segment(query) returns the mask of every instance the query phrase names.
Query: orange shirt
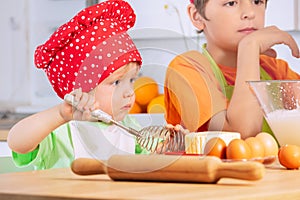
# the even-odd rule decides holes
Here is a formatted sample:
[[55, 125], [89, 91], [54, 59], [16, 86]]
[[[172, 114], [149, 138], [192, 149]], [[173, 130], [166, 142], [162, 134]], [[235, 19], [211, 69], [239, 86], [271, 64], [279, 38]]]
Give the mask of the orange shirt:
[[[295, 79], [299, 79], [299, 74], [296, 73], [290, 69], [287, 62], [283, 60], [270, 57], [269, 56], [261, 55], [260, 58], [260, 66], [275, 80], [281, 80], [288, 79], [290, 80]], [[234, 85], [235, 83], [236, 72], [236, 68], [234, 68], [226, 66], [218, 65], [223, 73], [224, 76], [226, 80], [229, 85]]]
[[[207, 123], [214, 114], [226, 109], [229, 101], [224, 94], [222, 88], [212, 69], [211, 64], [208, 59], [199, 52], [195, 51], [190, 51], [175, 57], [169, 65], [166, 73], [164, 93], [165, 93], [166, 116], [165, 116], [167, 123], [174, 124], [180, 124], [191, 131], [203, 131], [207, 130]], [[300, 79], [300, 75], [290, 69], [286, 61], [262, 55], [260, 58], [260, 66], [269, 74], [272, 79]], [[224, 66], [219, 66], [226, 80], [229, 85], [234, 85], [236, 74], [236, 68]]]

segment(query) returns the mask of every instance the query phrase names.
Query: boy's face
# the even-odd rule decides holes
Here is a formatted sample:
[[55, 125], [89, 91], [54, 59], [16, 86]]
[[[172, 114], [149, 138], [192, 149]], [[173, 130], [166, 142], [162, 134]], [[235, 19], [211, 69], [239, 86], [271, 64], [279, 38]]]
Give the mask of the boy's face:
[[238, 0], [234, 1], [226, 0], [210, 0], [206, 5], [205, 9], [205, 13], [208, 20], [203, 19], [203, 30], [207, 39], [208, 43], [213, 45], [218, 46], [224, 49], [237, 51], [237, 46], [240, 40], [247, 35], [256, 30], [264, 27], [265, 17], [266, 0]]
[[135, 99], [134, 88], [133, 86], [138, 74], [139, 69], [139, 65], [135, 62], [131, 62], [115, 71], [98, 85], [94, 90], [95, 94], [95, 98], [99, 108], [105, 112], [111, 115], [114, 119], [118, 121], [122, 120], [132, 107], [134, 103]]

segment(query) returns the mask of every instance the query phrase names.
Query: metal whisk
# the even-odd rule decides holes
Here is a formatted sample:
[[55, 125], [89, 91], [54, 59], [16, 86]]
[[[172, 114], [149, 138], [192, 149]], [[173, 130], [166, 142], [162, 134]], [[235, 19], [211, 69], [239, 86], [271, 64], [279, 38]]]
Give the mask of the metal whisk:
[[[180, 131], [176, 131], [163, 126], [151, 126], [145, 127], [139, 131], [129, 127], [127, 127], [111, 118], [113, 117], [106, 113], [101, 110], [97, 109], [97, 110], [92, 111], [91, 115], [96, 119], [103, 122], [107, 123], [111, 123], [125, 130], [129, 133], [137, 137], [137, 141], [139, 145], [149, 151], [155, 153], [162, 154], [168, 152], [183, 152], [185, 149], [184, 133]], [[75, 101], [72, 95], [67, 94], [64, 98], [65, 101], [71, 105], [76, 106], [78, 102]]]

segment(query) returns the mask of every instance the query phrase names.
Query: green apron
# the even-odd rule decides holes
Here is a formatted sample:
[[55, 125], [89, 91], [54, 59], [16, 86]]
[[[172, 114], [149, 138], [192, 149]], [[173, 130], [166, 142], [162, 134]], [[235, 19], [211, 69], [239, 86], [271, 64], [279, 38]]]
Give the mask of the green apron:
[[[232, 96], [234, 88], [234, 86], [228, 85], [228, 84], [222, 72], [218, 66], [210, 55], [207, 51], [206, 49], [206, 45], [204, 44], [202, 49], [203, 51], [203, 55], [208, 58], [209, 61], [211, 65], [212, 70], [214, 74], [219, 82], [221, 87], [222, 87], [223, 94], [230, 100]], [[272, 131], [264, 117], [262, 129], [262, 132], [266, 132], [270, 134], [276, 139]], [[272, 80], [272, 79], [268, 73], [261, 67], [260, 68], [260, 76], [261, 80]]]

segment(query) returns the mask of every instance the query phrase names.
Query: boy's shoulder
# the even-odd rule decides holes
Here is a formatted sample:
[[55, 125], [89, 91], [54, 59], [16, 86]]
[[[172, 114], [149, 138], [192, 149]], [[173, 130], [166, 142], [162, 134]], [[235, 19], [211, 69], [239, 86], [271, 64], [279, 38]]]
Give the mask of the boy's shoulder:
[[179, 58], [183, 59], [199, 57], [205, 57], [202, 52], [195, 50], [189, 50], [191, 51], [187, 51], [180, 54], [175, 57], [174, 59], [181, 59]]
[[197, 50], [191, 50], [187, 51], [181, 54], [186, 55], [192, 56], [195, 55], [200, 56], [204, 56], [202, 52]]
[[210, 64], [209, 60], [202, 52], [194, 50], [190, 50], [190, 51], [185, 52], [176, 56], [175, 57], [170, 63], [170, 66], [175, 66], [179, 64], [188, 65], [197, 65], [201, 64], [203, 66], [210, 66]]
[[199, 73], [204, 74], [209, 76], [213, 76], [213, 70], [212, 64], [213, 66], [214, 61], [202, 53], [202, 52], [194, 50], [190, 50], [192, 51], [188, 51], [176, 56], [170, 63], [169, 65], [169, 69], [172, 69], [176, 71], [180, 71], [181, 73], [185, 73], [186, 69], [188, 68], [192, 70], [196, 70]]

